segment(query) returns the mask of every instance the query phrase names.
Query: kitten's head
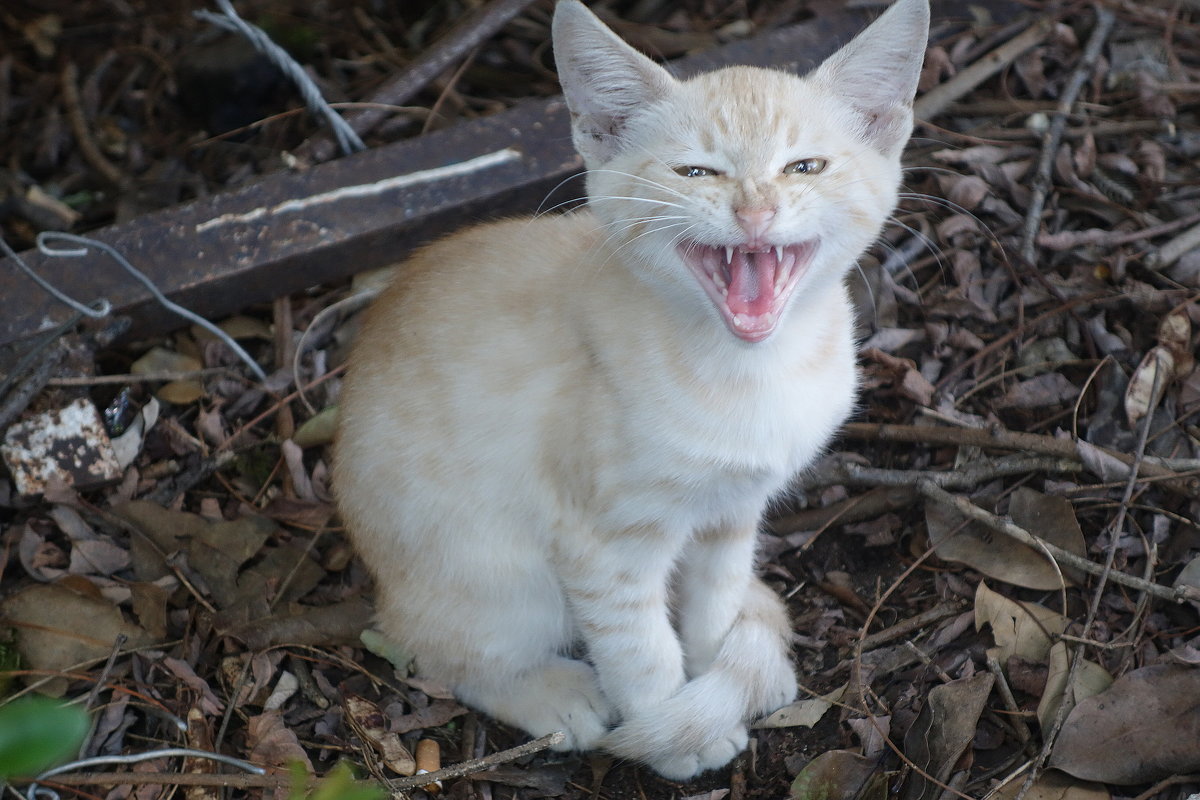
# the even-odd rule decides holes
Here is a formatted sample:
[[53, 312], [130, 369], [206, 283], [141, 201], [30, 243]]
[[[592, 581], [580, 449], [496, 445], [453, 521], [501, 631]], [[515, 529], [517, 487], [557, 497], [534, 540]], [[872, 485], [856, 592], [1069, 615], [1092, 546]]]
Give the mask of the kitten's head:
[[928, 32], [928, 0], [902, 0], [806, 77], [751, 67], [730, 67], [681, 81], [620, 40], [577, 0], [561, 0], [555, 11], [553, 34], [558, 72], [571, 113], [574, 143], [587, 165], [590, 205], [605, 226], [609, 245], [673, 302], [712, 304], [732, 334], [749, 344], [767, 339], [804, 296], [841, 277], [880, 229], [895, 204], [900, 177], [899, 157], [912, 129], [912, 104]]

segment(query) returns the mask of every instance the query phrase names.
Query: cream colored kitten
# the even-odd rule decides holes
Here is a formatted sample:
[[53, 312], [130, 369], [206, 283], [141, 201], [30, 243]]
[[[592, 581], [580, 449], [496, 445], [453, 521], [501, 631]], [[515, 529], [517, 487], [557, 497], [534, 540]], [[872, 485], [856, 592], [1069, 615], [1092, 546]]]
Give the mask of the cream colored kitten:
[[928, 25], [927, 0], [901, 0], [855, 40], [806, 77], [738, 66], [680, 81], [622, 42], [577, 1], [563, 0], [556, 8], [553, 43], [577, 146], [588, 168], [589, 207], [566, 216], [501, 222], [458, 233], [416, 254], [370, 312], [345, 386], [336, 476], [340, 507], [358, 550], [377, 580], [379, 626], [429, 675], [450, 683], [462, 700], [533, 735], [565, 730], [565, 748], [599, 748], [647, 763], [668, 778], [684, 779], [727, 762], [747, 744], [746, 722], [791, 701], [796, 692], [784, 604], [753, 573], [756, 528], [765, 507], [819, 451], [853, 406], [856, 376], [851, 314], [842, 279], [893, 209]]

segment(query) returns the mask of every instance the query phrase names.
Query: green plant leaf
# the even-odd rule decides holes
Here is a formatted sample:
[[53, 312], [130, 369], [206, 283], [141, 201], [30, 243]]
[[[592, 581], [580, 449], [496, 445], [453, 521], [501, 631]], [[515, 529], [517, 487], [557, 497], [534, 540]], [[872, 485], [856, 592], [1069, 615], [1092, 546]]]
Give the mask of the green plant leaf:
[[0, 707], [0, 778], [35, 775], [78, 750], [88, 728], [88, 717], [86, 712], [78, 706], [64, 706], [59, 702], [45, 697], [31, 697]]
[[353, 800], [385, 800], [387, 793], [381, 786], [356, 782], [355, 776], [349, 764], [343, 761], [339, 763], [306, 794], [305, 788], [309, 785], [309, 777], [303, 765], [296, 762], [291, 765], [291, 783], [289, 793], [289, 800]]

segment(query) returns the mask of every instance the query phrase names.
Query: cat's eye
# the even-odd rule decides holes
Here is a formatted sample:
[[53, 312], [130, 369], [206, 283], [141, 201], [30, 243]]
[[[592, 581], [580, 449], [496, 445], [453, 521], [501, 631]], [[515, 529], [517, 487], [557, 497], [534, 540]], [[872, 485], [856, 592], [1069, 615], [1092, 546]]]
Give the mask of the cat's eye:
[[684, 177], [698, 177], [715, 176], [719, 174], [717, 170], [706, 167], [691, 165], [693, 166], [680, 166], [673, 169], [676, 173]]
[[805, 158], [790, 163], [782, 170], [786, 174], [800, 174], [813, 175], [819, 173], [824, 170], [828, 163], [827, 159], [821, 158]]

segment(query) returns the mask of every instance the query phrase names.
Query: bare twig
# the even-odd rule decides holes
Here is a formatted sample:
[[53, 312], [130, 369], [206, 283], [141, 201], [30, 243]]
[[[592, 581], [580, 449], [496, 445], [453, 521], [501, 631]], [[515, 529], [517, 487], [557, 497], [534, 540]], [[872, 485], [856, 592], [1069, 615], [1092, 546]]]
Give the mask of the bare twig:
[[[1132, 577], [1112, 569], [1121, 532], [1128, 513], [1130, 501], [1137, 483], [1137, 472], [1144, 454], [1154, 410], [1161, 400], [1164, 389], [1163, 379], [1164, 369], [1155, 370], [1148, 408], [1138, 427], [1138, 438], [1133, 459], [1133, 464], [1116, 517], [1109, 527], [1110, 540], [1089, 607], [1081, 632], [1082, 639], [1089, 637], [1109, 580], [1129, 586], [1149, 595], [1162, 596], [1157, 585], [1143, 579], [1136, 579], [1139, 585], [1134, 583]], [[1049, 731], [1044, 732], [1043, 744], [1015, 800], [1022, 800], [1028, 793], [1050, 757], [1059, 734], [1073, 705], [1068, 699], [1083, 658], [1083, 647], [1076, 647], [1073, 652], [1061, 699]], [[1193, 587], [1182, 585], [1175, 590], [1191, 590], [1193, 600], [1200, 598], [1200, 592]]]
[[916, 491], [910, 487], [894, 487], [883, 486], [873, 488], [863, 494], [822, 507], [809, 509], [767, 520], [767, 529], [778, 536], [798, 531], [812, 531], [824, 528], [834, 523], [844, 525], [876, 518], [888, 513], [912, 506], [916, 498]]
[[513, 761], [523, 757], [556, 746], [565, 740], [565, 732], [557, 731], [521, 745], [435, 771], [391, 781], [389, 786], [394, 790], [403, 790], [425, 786], [431, 783], [469, 776], [474, 780], [488, 780], [486, 770], [494, 766]]
[[928, 91], [914, 103], [914, 116], [919, 120], [930, 120], [936, 117], [956, 100], [972, 91], [980, 84], [1014, 61], [1024, 53], [1044, 40], [1052, 28], [1054, 20], [1050, 18], [1041, 18], [1022, 33], [988, 53], [952, 78]]
[[232, 462], [235, 456], [232, 452], [218, 450], [214, 455], [203, 458], [187, 467], [167, 480], [162, 481], [154, 490], [145, 496], [146, 500], [168, 507], [176, 497], [192, 488]]
[[1136, 796], [1133, 800], [1149, 800], [1168, 788], [1178, 785], [1200, 782], [1200, 774], [1185, 774], [1183, 775], [1175, 775], [1162, 779], [1145, 791]]
[[66, 347], [59, 343], [55, 343], [49, 349], [46, 355], [27, 376], [8, 393], [0, 397], [0, 430], [4, 430], [17, 419], [34, 398], [39, 394], [48, 382], [51, 376], [61, 365], [69, 352]]
[[1148, 255], [1145, 261], [1147, 267], [1156, 270], [1161, 270], [1169, 267], [1179, 260], [1184, 255], [1200, 246], [1200, 224], [1169, 241], [1156, 251]]
[[1091, 72], [1115, 21], [1115, 15], [1107, 8], [1095, 6], [1096, 20], [1092, 34], [1076, 67], [1060, 96], [1057, 111], [1045, 135], [1034, 179], [1025, 221], [1020, 254], [1027, 263], [1033, 263], [1035, 255], [1035, 238], [1041, 223], [1041, 218], [1051, 183], [1051, 173], [1055, 156], [1061, 143], [1068, 116], [1084, 84]]
[[[111, 651], [99, 676], [92, 685], [85, 702], [84, 707], [85, 711], [91, 711], [94, 707], [101, 691], [104, 687], [120, 654], [128, 639], [127, 634], [119, 633], [114, 640]], [[78, 749], [77, 758], [83, 759], [91, 744], [99, 719], [99, 715], [93, 715], [90, 720], [89, 729]]]
[[1037, 325], [1048, 319], [1055, 317], [1080, 305], [1097, 305], [1116, 302], [1125, 298], [1120, 295], [1111, 295], [1094, 294], [1073, 298], [1058, 305], [1021, 324], [1017, 324], [1010, 330], [994, 339], [971, 356], [946, 370], [935, 386], [938, 391], [942, 390], [955, 376], [1006, 346], [1015, 339], [1023, 335], [1026, 330], [1036, 329]]
[[291, 784], [290, 775], [262, 775], [239, 773], [224, 774], [202, 773], [109, 772], [57, 776], [44, 780], [45, 784], [65, 786], [121, 786], [160, 785], [226, 787], [235, 789], [250, 788], [288, 788]]
[[1007, 679], [996, 657], [989, 652], [986, 656], [987, 667], [994, 677], [996, 686], [1006, 707], [1011, 714], [1004, 719], [1009, 723], [1023, 745], [1028, 746], [1032, 738], [1029, 728], [1021, 716], [1021, 710], [1015, 699]]
[[85, 117], [78, 87], [78, 72], [74, 62], [68, 61], [61, 70], [60, 81], [67, 118], [81, 155], [104, 179], [119, 187], [123, 187], [127, 182], [126, 176], [102, 152], [92, 136]]
[[821, 471], [819, 485], [805, 482], [805, 486], [839, 484], [878, 486], [914, 486], [925, 481], [947, 489], [970, 488], [996, 478], [1033, 472], [1071, 473], [1081, 471], [1082, 467], [1077, 460], [1063, 458], [1028, 456], [1012, 456], [1005, 458], [972, 464], [960, 468], [943, 471], [888, 469], [869, 467], [846, 461], [838, 461], [833, 467]]
[[51, 386], [82, 386], [113, 385], [153, 382], [166, 382], [202, 378], [220, 374], [227, 374], [235, 371], [229, 367], [212, 367], [197, 370], [175, 371], [160, 371], [141, 373], [114, 374], [93, 376], [71, 376], [52, 378], [46, 384]]
[[[238, 788], [281, 788], [290, 786], [291, 780], [288, 775], [146, 773], [112, 772], [54, 776], [53, 782], [66, 786], [94, 785], [101, 786], [124, 785], [155, 785], [208, 786]], [[481, 780], [487, 780], [486, 769], [509, 762], [554, 746], [564, 741], [565, 733], [558, 731], [515, 747], [435, 771], [389, 781], [389, 789], [396, 792], [422, 787], [439, 780], [449, 780], [466, 776]], [[361, 785], [378, 786], [372, 782], [361, 782]]]
[[[979, 522], [1024, 544], [1047, 552], [1060, 564], [1076, 568], [1094, 575], [1104, 575], [1105, 567], [1061, 548], [1035, 536], [1025, 529], [974, 504], [966, 498], [954, 495], [925, 480], [918, 485], [918, 490], [929, 499], [952, 508], [962, 515]], [[1107, 577], [1115, 582], [1175, 603], [1200, 600], [1200, 589], [1184, 585], [1172, 589], [1120, 572], [1109, 571]]]
[[[1095, 228], [1078, 231], [1039, 234], [1036, 239], [1038, 246], [1051, 250], [1068, 250], [1076, 247], [1088, 245], [1106, 247], [1118, 246], [1167, 234], [1181, 228], [1200, 222], [1200, 214], [1195, 214], [1173, 221], [1133, 231], [1113, 231]], [[1200, 226], [1191, 229], [1184, 236], [1192, 235], [1195, 241], [1186, 249], [1191, 249], [1200, 246]], [[1172, 242], [1168, 242], [1162, 249], [1148, 257], [1148, 264], [1150, 259], [1158, 258]]]
[[965, 605], [954, 602], [944, 602], [934, 607], [868, 636], [861, 642], [864, 653], [896, 639], [910, 636], [915, 632], [927, 626], [947, 618], [962, 614], [966, 609]]
[[[986, 429], [896, 425], [868, 423], [850, 423], [843, 428], [843, 434], [853, 438], [888, 441], [920, 443], [931, 445], [951, 445], [1010, 450], [1041, 454], [1066, 459], [1082, 460], [1077, 443], [1073, 440], [996, 428]], [[1159, 479], [1163, 487], [1187, 497], [1200, 497], [1200, 481], [1178, 475], [1174, 470], [1159, 464], [1142, 461], [1138, 466], [1136, 474], [1143, 479]], [[1099, 452], [1129, 467], [1134, 466], [1134, 458], [1129, 454], [1096, 447]]]

